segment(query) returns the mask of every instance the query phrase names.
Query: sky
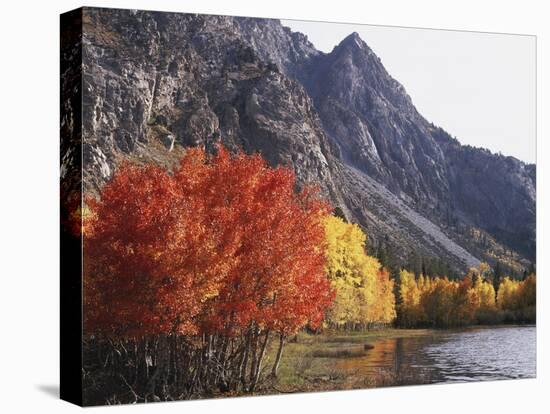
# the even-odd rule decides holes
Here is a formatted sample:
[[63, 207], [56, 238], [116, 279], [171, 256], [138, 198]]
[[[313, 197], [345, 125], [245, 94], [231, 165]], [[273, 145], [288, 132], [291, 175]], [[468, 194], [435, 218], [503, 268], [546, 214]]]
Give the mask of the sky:
[[443, 128], [462, 143], [487, 148], [493, 152], [513, 156], [525, 162], [534, 163], [536, 159], [536, 42], [534, 36], [452, 31], [334, 23], [282, 20], [282, 24], [305, 34], [317, 49], [327, 53], [350, 33], [357, 32], [360, 36], [380, 58], [387, 71], [404, 86], [420, 113], [429, 121]]

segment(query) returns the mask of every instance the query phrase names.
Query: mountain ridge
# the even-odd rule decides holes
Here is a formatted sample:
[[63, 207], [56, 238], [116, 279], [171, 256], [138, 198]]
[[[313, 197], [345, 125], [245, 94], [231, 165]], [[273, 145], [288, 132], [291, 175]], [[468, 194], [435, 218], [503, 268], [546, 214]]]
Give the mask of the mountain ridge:
[[[414, 249], [427, 257], [439, 257], [459, 271], [482, 260], [505, 262], [518, 272], [534, 261], [535, 231], [535, 169], [526, 164], [463, 146], [446, 132], [427, 121], [418, 112], [402, 86], [386, 72], [379, 58], [357, 34], [350, 34], [329, 53], [318, 52], [303, 34], [292, 32], [277, 20], [106, 9], [85, 8], [83, 14], [83, 124], [84, 188], [93, 194], [112, 174], [121, 160], [152, 161], [169, 167], [187, 146], [202, 145], [208, 148], [221, 141], [229, 148], [261, 153], [271, 165], [288, 165], [295, 170], [299, 183], [319, 182], [325, 195], [351, 220], [359, 223], [368, 231], [371, 249], [387, 243], [397, 252], [400, 265]], [[423, 229], [424, 222], [409, 219], [408, 208], [437, 227], [434, 231]], [[398, 203], [385, 194], [386, 188], [405, 205], [399, 212]], [[481, 241], [473, 242], [467, 235], [475, 231], [483, 235]], [[71, 156], [63, 157], [65, 171], [70, 170]], [[482, 165], [491, 164], [493, 175], [483, 170]], [[448, 240], [433, 235], [441, 232]]]

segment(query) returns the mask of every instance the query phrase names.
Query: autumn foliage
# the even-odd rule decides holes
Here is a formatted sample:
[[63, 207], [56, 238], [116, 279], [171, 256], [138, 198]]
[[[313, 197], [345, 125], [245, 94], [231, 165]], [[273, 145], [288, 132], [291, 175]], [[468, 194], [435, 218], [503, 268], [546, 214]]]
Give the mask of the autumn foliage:
[[398, 295], [399, 302], [398, 309], [398, 325], [405, 327], [447, 327], [464, 326], [479, 323], [524, 322], [534, 322], [534, 318], [536, 299], [536, 282], [535, 275], [531, 275], [523, 281], [513, 280], [507, 277], [501, 282], [497, 294], [493, 285], [486, 277], [488, 265], [482, 263], [479, 269], [473, 268], [460, 280], [450, 280], [446, 277], [437, 277], [431, 278], [421, 275], [417, 277], [412, 273], [406, 270], [400, 272]]
[[84, 298], [85, 332], [97, 336], [124, 339], [165, 335], [201, 338], [209, 353], [220, 352], [218, 364], [228, 364], [226, 375], [230, 372], [228, 357], [233, 357], [244, 387], [250, 387], [258, 377], [260, 362], [271, 333], [279, 335], [282, 345], [284, 337], [307, 325], [313, 328], [319, 326], [334, 296], [324, 271], [325, 259], [325, 235], [323, 221], [329, 210], [314, 189], [307, 187], [297, 193], [294, 174], [286, 168], [269, 168], [260, 156], [240, 153], [233, 156], [221, 146], [213, 157], [199, 149], [189, 149], [173, 173], [152, 165], [141, 166], [125, 163], [102, 189], [99, 199], [87, 198], [90, 213], [84, 225]]
[[100, 200], [87, 199], [93, 214], [85, 235], [86, 327], [88, 331], [130, 336], [160, 333], [194, 334], [221, 330], [229, 334], [236, 334], [254, 322], [263, 329], [291, 333], [308, 323], [316, 325], [323, 319], [323, 310], [330, 304], [331, 294], [324, 272], [324, 232], [321, 221], [328, 208], [309, 188], [296, 194], [294, 176], [288, 169], [270, 169], [259, 156], [248, 156], [241, 153], [233, 157], [221, 147], [210, 160], [201, 149], [190, 149], [172, 175], [160, 167], [125, 164], [102, 190]]
[[536, 278], [535, 274], [531, 274], [523, 281], [514, 280], [507, 277], [502, 281], [498, 289], [497, 302], [500, 309], [507, 311], [525, 314], [528, 313], [535, 314], [536, 300]]
[[[485, 264], [469, 272], [462, 280], [416, 275], [403, 269], [396, 279], [366, 249], [367, 236], [359, 226], [330, 215], [330, 208], [315, 188], [306, 186], [298, 192], [293, 172], [286, 168], [270, 168], [259, 155], [231, 154], [221, 146], [213, 156], [200, 149], [189, 149], [172, 172], [158, 166], [123, 163], [109, 182], [102, 187], [98, 197], [89, 197], [72, 208], [65, 227], [83, 235], [85, 359], [84, 379], [89, 378], [86, 395], [97, 402], [113, 391], [126, 402], [189, 397], [219, 392], [254, 392], [261, 379], [276, 378], [286, 339], [302, 329], [367, 329], [394, 324], [406, 327], [450, 327], [477, 323], [528, 320], [534, 315], [536, 282], [534, 274], [520, 282], [505, 277], [497, 291], [486, 277], [489, 267]], [[266, 353], [269, 348], [273, 358], [267, 368]]]
[[332, 327], [364, 328], [377, 324], [389, 324], [395, 319], [395, 303], [393, 291], [393, 280], [390, 279], [389, 272], [381, 266], [380, 262], [376, 258], [366, 255], [366, 236], [357, 224], [347, 223], [338, 217], [330, 216], [325, 221], [325, 225], [328, 246], [326, 270], [336, 294], [335, 301], [328, 314], [328, 322]]

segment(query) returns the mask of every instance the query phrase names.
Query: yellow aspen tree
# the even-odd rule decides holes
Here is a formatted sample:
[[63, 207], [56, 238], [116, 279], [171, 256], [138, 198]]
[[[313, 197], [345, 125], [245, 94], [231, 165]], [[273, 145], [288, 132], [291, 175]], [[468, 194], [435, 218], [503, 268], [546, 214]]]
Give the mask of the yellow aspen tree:
[[419, 307], [420, 301], [420, 292], [414, 274], [404, 269], [400, 273], [400, 283], [399, 287], [400, 303], [399, 307], [400, 323], [402, 326], [409, 327], [415, 326], [418, 322]]
[[389, 274], [382, 270], [381, 264], [377, 259], [366, 254], [365, 247], [367, 237], [357, 225], [345, 222], [340, 218], [332, 216], [325, 219], [325, 225], [327, 248], [326, 272], [336, 293], [334, 303], [327, 316], [329, 324], [339, 326], [364, 327], [371, 323], [390, 323], [395, 317], [395, 302], [393, 292], [393, 282], [389, 278]]
[[513, 310], [517, 308], [517, 297], [516, 293], [520, 286], [520, 282], [513, 280], [506, 276], [503, 281], [500, 283], [497, 296], [497, 303], [500, 309], [507, 310]]

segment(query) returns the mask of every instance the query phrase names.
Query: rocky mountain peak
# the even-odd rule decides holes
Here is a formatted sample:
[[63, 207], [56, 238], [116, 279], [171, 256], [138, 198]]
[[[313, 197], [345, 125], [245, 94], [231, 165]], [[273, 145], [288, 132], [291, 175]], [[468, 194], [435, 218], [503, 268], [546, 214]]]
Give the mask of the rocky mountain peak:
[[[317, 182], [335, 207], [367, 230], [371, 246], [392, 245], [403, 264], [411, 251], [446, 261], [455, 269], [464, 269], [482, 259], [493, 262], [504, 255], [512, 267], [526, 266], [535, 257], [535, 169], [476, 148], [464, 146], [420, 116], [402, 85], [389, 74], [378, 57], [356, 32], [349, 35], [329, 53], [318, 52], [304, 34], [294, 32], [277, 20], [107, 9], [84, 8], [82, 50], [82, 75], [84, 190], [93, 193], [112, 175], [120, 161], [153, 162], [170, 167], [189, 146], [201, 145], [211, 150], [221, 140], [229, 149], [260, 153], [273, 165], [286, 165], [294, 169], [300, 183]], [[70, 170], [75, 157], [68, 152], [64, 157], [64, 171]], [[469, 232], [473, 231], [484, 236], [474, 241]], [[71, 107], [77, 104], [66, 98], [63, 105]], [[64, 55], [76, 55], [68, 49]]]
[[345, 37], [333, 50], [344, 50], [359, 51], [361, 50], [373, 53], [365, 42], [360, 36], [357, 32], [353, 32]]

